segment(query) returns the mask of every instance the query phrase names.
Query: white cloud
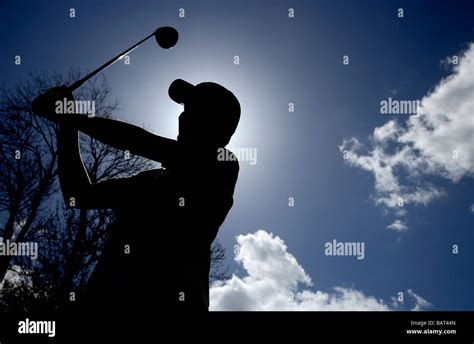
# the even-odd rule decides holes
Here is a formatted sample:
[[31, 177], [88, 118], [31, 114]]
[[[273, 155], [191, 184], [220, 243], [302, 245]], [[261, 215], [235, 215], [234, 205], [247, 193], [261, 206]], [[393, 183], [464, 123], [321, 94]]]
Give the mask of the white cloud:
[[[422, 115], [413, 116], [409, 117], [407, 130], [399, 138], [399, 142], [410, 144], [435, 166], [437, 172], [447, 178], [457, 181], [464, 176], [474, 176], [474, 44], [472, 44], [459, 61], [459, 65], [455, 66], [452, 75], [440, 81], [433, 91], [423, 98], [421, 102], [421, 109]], [[453, 152], [457, 152], [458, 158], [453, 158]]]
[[415, 293], [410, 289], [408, 289], [408, 294], [415, 300], [415, 304], [413, 308], [412, 307], [412, 311], [420, 311], [427, 310], [433, 308], [433, 305], [429, 302], [420, 296]]
[[474, 204], [471, 204], [469, 209], [471, 213], [474, 213]]
[[[429, 171], [430, 167], [425, 159], [416, 154], [414, 150], [407, 145], [393, 153], [387, 153], [383, 146], [376, 144], [373, 149], [368, 155], [358, 154], [363, 147], [356, 138], [350, 140], [344, 140], [343, 144], [339, 147], [342, 153], [346, 152], [346, 160], [349, 165], [361, 168], [373, 174], [375, 181], [375, 203], [378, 205], [383, 205], [388, 208], [400, 208], [400, 201], [403, 202], [403, 206], [410, 204], [419, 205], [426, 205], [431, 201], [444, 195], [444, 191], [436, 188], [428, 184], [421, 186], [417, 185], [401, 184], [400, 179], [397, 175], [398, 169], [403, 169], [412, 179], [416, 178], [425, 171]], [[391, 135], [379, 134], [373, 134], [384, 140]]]
[[408, 228], [405, 223], [404, 223], [400, 220], [396, 219], [393, 223], [386, 227], [389, 229], [393, 230], [397, 232], [403, 232], [407, 230]]
[[[227, 281], [220, 281], [213, 284], [210, 289], [210, 310], [219, 311], [237, 311], [241, 310], [250, 311], [338, 311], [365, 310], [386, 311], [396, 309], [387, 305], [384, 301], [371, 296], [366, 296], [363, 292], [350, 288], [334, 287], [329, 292], [311, 289], [312, 283], [311, 279], [287, 248], [283, 240], [277, 236], [262, 230], [260, 230], [253, 234], [241, 235], [237, 236], [238, 248], [235, 260], [244, 267], [247, 274], [243, 277], [233, 276]], [[409, 295], [417, 301], [414, 295], [419, 296], [409, 291]]]
[[379, 127], [375, 127], [371, 140], [372, 148], [363, 153], [364, 147], [355, 137], [344, 141], [339, 148], [344, 155], [348, 164], [372, 173], [375, 179], [375, 203], [396, 211], [397, 215], [404, 215], [405, 211], [400, 211], [399, 199], [403, 198], [403, 204], [426, 205], [432, 201], [443, 196], [445, 192], [425, 181], [424, 177], [431, 175], [440, 176], [457, 183], [462, 177], [474, 177], [474, 44], [472, 44], [460, 58], [458, 65], [454, 65], [452, 74], [438, 83], [435, 88], [422, 99], [419, 114], [412, 116], [401, 122], [391, 120]]
[[374, 140], [378, 142], [382, 142], [396, 138], [399, 133], [399, 128], [397, 124], [393, 119], [382, 126], [380, 127], [376, 127], [374, 130], [373, 136]]

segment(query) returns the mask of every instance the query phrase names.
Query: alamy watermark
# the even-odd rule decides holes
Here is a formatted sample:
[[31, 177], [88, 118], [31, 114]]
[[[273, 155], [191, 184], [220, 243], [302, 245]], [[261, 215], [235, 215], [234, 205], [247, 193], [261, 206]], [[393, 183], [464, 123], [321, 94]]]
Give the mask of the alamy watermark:
[[392, 99], [390, 96], [389, 98], [380, 102], [380, 114], [394, 114], [415, 115], [420, 113], [421, 105], [420, 100], [402, 100]]
[[28, 256], [35, 260], [38, 258], [38, 242], [16, 242], [8, 240], [4, 240], [4, 238], [0, 236], [0, 256]]
[[49, 337], [55, 337], [56, 331], [56, 322], [53, 320], [42, 321], [40, 320], [31, 320], [27, 317], [25, 320], [18, 322], [18, 334], [45, 334]]
[[365, 242], [339, 242], [334, 239], [330, 242], [326, 242], [324, 246], [325, 248], [325, 256], [355, 256], [359, 260], [363, 260], [365, 257]]
[[66, 97], [62, 100], [57, 100], [55, 103], [56, 108], [55, 109], [56, 114], [81, 114], [88, 115], [88, 117], [95, 117], [95, 101], [85, 100], [68, 100]]
[[251, 165], [257, 165], [257, 148], [253, 147], [240, 147], [236, 148], [218, 148], [217, 153], [217, 161], [232, 161], [247, 162]]

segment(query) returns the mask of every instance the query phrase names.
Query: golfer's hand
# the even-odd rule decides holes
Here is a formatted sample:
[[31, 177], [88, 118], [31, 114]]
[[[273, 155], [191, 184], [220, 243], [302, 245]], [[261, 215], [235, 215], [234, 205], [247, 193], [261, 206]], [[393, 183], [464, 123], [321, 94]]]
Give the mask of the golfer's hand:
[[39, 116], [47, 119], [53, 122], [58, 123], [64, 121], [68, 115], [61, 113], [57, 113], [57, 108], [65, 108], [63, 107], [58, 107], [57, 104], [58, 101], [64, 102], [65, 98], [67, 101], [74, 100], [72, 93], [68, 87], [64, 86], [50, 88], [48, 91], [34, 99], [31, 106], [34, 113]]

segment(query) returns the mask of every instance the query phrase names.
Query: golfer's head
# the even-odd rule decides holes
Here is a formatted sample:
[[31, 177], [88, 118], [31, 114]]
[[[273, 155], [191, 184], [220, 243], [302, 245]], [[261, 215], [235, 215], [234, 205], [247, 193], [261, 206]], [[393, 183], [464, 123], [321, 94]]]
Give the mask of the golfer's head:
[[169, 87], [169, 96], [176, 102], [184, 105], [184, 110], [179, 117], [179, 128], [178, 141], [186, 143], [209, 144], [215, 145], [219, 147], [223, 147], [227, 145], [236, 129], [240, 118], [240, 105], [237, 99], [231, 91], [218, 84], [210, 82], [201, 83], [195, 86], [181, 79], [177, 79]]

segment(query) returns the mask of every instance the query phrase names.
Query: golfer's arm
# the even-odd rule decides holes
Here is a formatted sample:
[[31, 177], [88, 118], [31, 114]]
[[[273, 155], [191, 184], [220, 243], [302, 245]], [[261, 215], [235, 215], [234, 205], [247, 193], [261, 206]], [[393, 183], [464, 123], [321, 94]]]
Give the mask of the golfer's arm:
[[91, 183], [80, 154], [79, 137], [77, 129], [70, 127], [67, 125], [62, 125], [59, 130], [58, 137], [58, 167], [59, 179], [64, 200], [67, 206], [82, 208], [86, 208], [87, 199], [91, 189]]
[[120, 121], [111, 119], [94, 117], [90, 118], [85, 116], [76, 115], [67, 120], [68, 124], [82, 132], [106, 144], [125, 151], [128, 150], [131, 154], [138, 155], [153, 160], [161, 162], [165, 162], [172, 157], [176, 148], [177, 141], [155, 135], [139, 127]]

